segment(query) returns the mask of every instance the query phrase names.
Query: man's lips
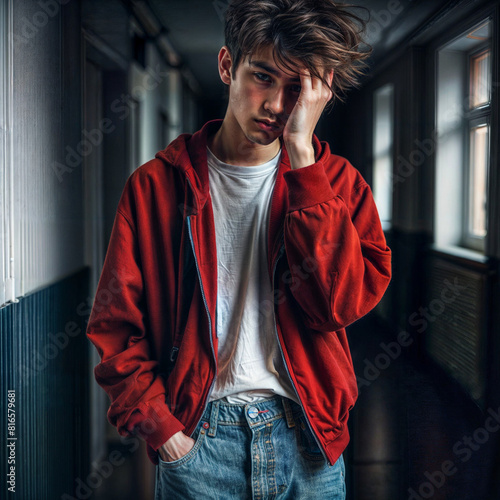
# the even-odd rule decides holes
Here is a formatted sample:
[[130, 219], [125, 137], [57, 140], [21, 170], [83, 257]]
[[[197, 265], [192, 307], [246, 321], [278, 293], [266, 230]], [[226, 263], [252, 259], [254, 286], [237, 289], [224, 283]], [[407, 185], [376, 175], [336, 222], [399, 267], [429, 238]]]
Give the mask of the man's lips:
[[266, 130], [276, 130], [280, 128], [280, 126], [277, 122], [273, 122], [269, 120], [260, 120], [256, 119], [257, 124], [262, 128]]

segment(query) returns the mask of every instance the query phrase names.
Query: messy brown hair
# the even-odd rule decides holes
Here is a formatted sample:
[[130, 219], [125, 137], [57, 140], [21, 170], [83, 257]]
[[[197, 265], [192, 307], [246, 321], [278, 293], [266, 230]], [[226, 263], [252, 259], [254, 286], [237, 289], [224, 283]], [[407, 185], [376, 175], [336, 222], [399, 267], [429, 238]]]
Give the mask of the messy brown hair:
[[[234, 79], [237, 67], [246, 58], [265, 46], [272, 45], [276, 64], [283, 69], [292, 72], [297, 72], [293, 60], [300, 60], [313, 76], [318, 77], [327, 85], [326, 76], [328, 71], [334, 69], [334, 74], [331, 89], [334, 97], [329, 104], [337, 99], [342, 100], [344, 94], [347, 89], [358, 84], [358, 80], [364, 65], [362, 61], [370, 54], [370, 48], [367, 44], [361, 51], [363, 33], [366, 27], [366, 21], [352, 10], [353, 6], [342, 4], [328, 0], [232, 0], [226, 12], [225, 35], [225, 44], [228, 48], [233, 62], [232, 78]], [[321, 74], [320, 70], [328, 70]]]

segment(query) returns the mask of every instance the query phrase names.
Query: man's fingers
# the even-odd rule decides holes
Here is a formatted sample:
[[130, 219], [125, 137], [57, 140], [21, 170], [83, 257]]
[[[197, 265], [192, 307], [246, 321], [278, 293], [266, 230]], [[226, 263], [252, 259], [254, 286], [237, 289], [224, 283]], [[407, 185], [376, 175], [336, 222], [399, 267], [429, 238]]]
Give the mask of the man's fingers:
[[301, 95], [307, 94], [311, 93], [310, 92], [313, 88], [313, 83], [311, 79], [311, 75], [307, 69], [303, 72], [299, 72], [301, 83]]
[[333, 93], [330, 89], [333, 79], [333, 69], [328, 72], [327, 78], [328, 86], [318, 77], [311, 76], [311, 75], [307, 69], [302, 73], [300, 73], [301, 82], [302, 88], [304, 93], [308, 93], [309, 89], [313, 92], [312, 96], [313, 95], [319, 96], [319, 99], [329, 101], [333, 97]]

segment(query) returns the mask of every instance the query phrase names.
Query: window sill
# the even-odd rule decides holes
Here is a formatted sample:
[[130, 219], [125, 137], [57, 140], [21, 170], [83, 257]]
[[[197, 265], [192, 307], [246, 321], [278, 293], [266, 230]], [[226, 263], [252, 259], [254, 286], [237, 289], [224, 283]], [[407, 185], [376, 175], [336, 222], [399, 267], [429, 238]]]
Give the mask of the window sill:
[[464, 263], [469, 263], [477, 264], [483, 267], [489, 263], [489, 258], [480, 252], [465, 248], [456, 246], [436, 246], [434, 245], [430, 247], [430, 251], [434, 254], [442, 256], [454, 261], [458, 261]]

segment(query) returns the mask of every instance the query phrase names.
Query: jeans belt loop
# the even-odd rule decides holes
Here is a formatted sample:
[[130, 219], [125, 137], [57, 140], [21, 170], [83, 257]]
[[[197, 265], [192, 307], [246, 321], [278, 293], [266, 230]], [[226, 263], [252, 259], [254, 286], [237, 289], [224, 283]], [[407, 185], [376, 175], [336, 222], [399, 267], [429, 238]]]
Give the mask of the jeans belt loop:
[[292, 428], [295, 427], [295, 421], [293, 417], [293, 412], [290, 403], [288, 399], [284, 397], [282, 397], [282, 402], [284, 410], [288, 428]]
[[219, 409], [219, 401], [215, 401], [212, 403], [212, 407], [210, 417], [210, 427], [208, 431], [208, 436], [213, 437], [217, 436], [216, 435], [217, 425]]

